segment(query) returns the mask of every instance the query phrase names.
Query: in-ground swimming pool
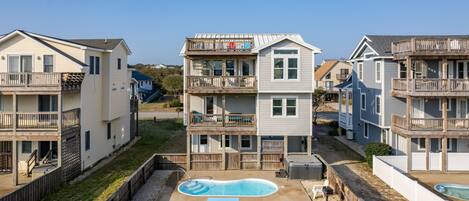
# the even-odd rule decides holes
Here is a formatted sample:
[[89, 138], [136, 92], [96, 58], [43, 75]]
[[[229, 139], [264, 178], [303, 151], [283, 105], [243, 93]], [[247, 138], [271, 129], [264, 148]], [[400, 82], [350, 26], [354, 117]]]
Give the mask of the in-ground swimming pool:
[[448, 184], [447, 184], [438, 184], [434, 186], [434, 189], [443, 194], [448, 196], [464, 200], [469, 200], [469, 185]]
[[270, 195], [276, 192], [278, 188], [276, 184], [267, 180], [259, 179], [248, 179], [234, 180], [224, 181], [204, 179], [193, 179], [182, 182], [178, 187], [178, 191], [186, 195], [195, 196], [228, 196], [251, 197], [261, 197]]

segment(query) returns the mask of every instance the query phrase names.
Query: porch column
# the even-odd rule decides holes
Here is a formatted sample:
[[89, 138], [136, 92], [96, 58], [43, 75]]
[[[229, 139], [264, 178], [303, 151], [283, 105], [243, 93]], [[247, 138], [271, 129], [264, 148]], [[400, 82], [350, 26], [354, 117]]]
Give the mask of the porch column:
[[226, 119], [225, 115], [226, 101], [226, 95], [222, 95], [222, 126], [225, 127]]
[[406, 62], [405, 66], [406, 64], [407, 83], [408, 91], [410, 92], [412, 88], [412, 83], [411, 81], [413, 72], [412, 74], [412, 62], [410, 57], [406, 57]]
[[284, 137], [284, 148], [283, 146], [284, 150], [284, 157], [285, 159], [288, 155], [288, 137], [286, 134]]
[[17, 97], [16, 93], [13, 93], [12, 102], [12, 107], [13, 115], [12, 113], [13, 117], [12, 117], [13, 119], [13, 134], [16, 135], [17, 123]]
[[441, 107], [442, 107], [443, 127], [443, 133], [446, 134], [448, 126], [448, 110], [447, 112], [448, 106], [448, 98], [444, 97], [441, 97], [442, 101], [442, 105]]
[[186, 103], [184, 103], [184, 105], [187, 109], [187, 111], [185, 111], [187, 116], [186, 115], [186, 119], [187, 123], [186, 121], [187, 126], [190, 126], [191, 124], [191, 116], [192, 114], [190, 104], [191, 104], [190, 99], [191, 101], [191, 94], [187, 93], [186, 96]]
[[349, 115], [350, 117], [349, 112], [349, 99], [350, 97], [349, 92], [350, 91], [346, 90], [346, 99], [345, 103], [346, 113], [346, 124], [348, 128], [349, 124], [348, 126], [349, 121]]
[[425, 152], [426, 166], [426, 170], [429, 171], [430, 169], [430, 147], [431, 145], [430, 140], [432, 140], [428, 137], [426, 137], [425, 140]]
[[257, 137], [257, 167], [260, 171], [261, 167], [262, 169], [261, 164], [261, 145], [262, 147], [261, 137], [259, 134]]
[[307, 138], [307, 155], [311, 155], [312, 153], [312, 135], [308, 135]]
[[412, 169], [412, 156], [411, 139], [413, 138], [409, 137], [407, 139], [406, 137], [407, 144], [407, 148], [406, 146], [407, 152], [407, 170], [409, 173]]
[[222, 152], [222, 164], [221, 168], [222, 170], [226, 170], [226, 145], [225, 141], [226, 139], [226, 135], [223, 133], [221, 136]]
[[15, 139], [13, 140], [12, 141], [12, 168], [13, 184], [14, 186], [18, 185], [18, 155], [17, 144], [17, 140]]
[[191, 139], [192, 135], [189, 133], [187, 133], [186, 136], [187, 136], [186, 143], [186, 153], [187, 151], [186, 158], [186, 170], [190, 170], [191, 168]]
[[442, 172], [447, 172], [447, 147], [448, 139], [447, 137], [443, 137], [441, 140], [443, 141], [441, 142], [442, 148]]
[[62, 137], [61, 139], [62, 133], [62, 126], [63, 124], [62, 119], [63, 103], [63, 99], [62, 93], [59, 93], [57, 98], [58, 102], [58, 132], [59, 134], [57, 142], [57, 147], [58, 163], [58, 167], [61, 167], [62, 163]]
[[412, 98], [411, 96], [407, 96], [406, 99], [406, 116], [407, 128], [410, 128], [411, 122], [411, 118], [413, 106], [412, 103]]
[[342, 97], [343, 99], [342, 93], [342, 89], [339, 89], [338, 96], [339, 94], [338, 103], [339, 108], [338, 106], [339, 115], [341, 112], [342, 114]]
[[237, 149], [238, 147], [239, 161], [239, 168], [242, 169], [242, 165], [241, 160], [242, 160], [241, 151], [241, 139], [242, 135], [238, 135], [237, 138], [238, 144]]

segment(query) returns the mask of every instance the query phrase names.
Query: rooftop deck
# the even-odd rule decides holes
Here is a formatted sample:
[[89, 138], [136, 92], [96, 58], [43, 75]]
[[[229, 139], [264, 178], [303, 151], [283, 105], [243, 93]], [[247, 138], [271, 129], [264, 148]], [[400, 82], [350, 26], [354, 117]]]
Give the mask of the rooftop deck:
[[186, 38], [186, 55], [252, 55], [251, 51], [254, 45], [253, 38], [218, 38], [220, 39], [214, 38]]
[[0, 91], [5, 92], [37, 92], [60, 91], [66, 91], [79, 90], [85, 74], [83, 73], [0, 73]]
[[394, 42], [392, 44], [392, 53], [396, 59], [402, 59], [407, 56], [469, 56], [469, 38], [434, 38], [431, 37], [427, 38], [411, 38], [411, 39]]

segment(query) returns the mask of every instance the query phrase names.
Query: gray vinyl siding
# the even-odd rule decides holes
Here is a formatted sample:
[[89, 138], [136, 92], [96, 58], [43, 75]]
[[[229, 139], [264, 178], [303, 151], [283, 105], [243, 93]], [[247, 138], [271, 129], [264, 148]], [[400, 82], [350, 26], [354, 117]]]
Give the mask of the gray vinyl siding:
[[[290, 91], [294, 90], [297, 91], [313, 91], [313, 78], [314, 58], [313, 54], [311, 50], [295, 43], [287, 40], [274, 45], [268, 48], [266, 48], [260, 51], [258, 57], [258, 62], [259, 78], [258, 82], [259, 86], [259, 92], [266, 91]], [[273, 81], [272, 76], [273, 66], [272, 61], [273, 49], [278, 48], [282, 48], [284, 47], [299, 48], [300, 57], [298, 75], [299, 80], [279, 80]]]
[[[259, 115], [258, 113], [259, 128], [258, 129], [259, 135], [268, 136], [279, 136], [283, 135], [298, 136], [304, 136], [311, 135], [311, 113], [312, 109], [311, 102], [311, 94], [293, 94], [259, 94]], [[291, 97], [295, 96], [298, 97], [297, 102], [297, 117], [271, 117], [272, 105], [272, 101], [271, 99], [273, 96], [278, 97]]]
[[[360, 82], [359, 94], [364, 93], [366, 94], [366, 109], [364, 110], [361, 109], [353, 111], [360, 111], [362, 119], [369, 122], [373, 123], [377, 125], [381, 125], [381, 120], [382, 116], [377, 114], [375, 110], [376, 105], [375, 98], [377, 96], [381, 96], [381, 98], [386, 98], [382, 96], [382, 89], [381, 91], [382, 84], [375, 81], [376, 77], [375, 68], [375, 60], [365, 60], [363, 63], [363, 81]], [[357, 100], [360, 102], [360, 97], [354, 100]], [[381, 59], [376, 61], [382, 61]], [[383, 66], [380, 68], [383, 69]]]
[[383, 96], [384, 113], [382, 113], [384, 120], [384, 124], [383, 126], [387, 127], [391, 127], [391, 122], [392, 114], [396, 114], [401, 116], [405, 115], [406, 111], [406, 100], [402, 98], [396, 98], [391, 95], [392, 87], [392, 78], [398, 78], [398, 67], [397, 63], [391, 60], [385, 60], [384, 67], [384, 74], [383, 78], [384, 90], [384, 98]]
[[[430, 140], [430, 146], [431, 144], [430, 151], [431, 152], [440, 152], [439, 147], [439, 141], [442, 139], [432, 138]], [[412, 152], [425, 152], [425, 150], [419, 150], [418, 147], [418, 138], [412, 138], [411, 141], [411, 146]], [[453, 149], [449, 150], [447, 151], [449, 152], [457, 152], [458, 148], [458, 140], [456, 139], [450, 139], [451, 147]]]

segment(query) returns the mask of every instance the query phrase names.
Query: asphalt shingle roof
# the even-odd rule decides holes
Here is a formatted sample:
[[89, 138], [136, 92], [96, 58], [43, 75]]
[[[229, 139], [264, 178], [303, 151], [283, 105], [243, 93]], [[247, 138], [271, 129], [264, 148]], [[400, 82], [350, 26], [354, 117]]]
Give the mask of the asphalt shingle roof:
[[99, 48], [97, 49], [111, 50], [115, 48], [123, 39], [70, 39], [67, 41], [69, 41], [82, 45], [90, 47]]

